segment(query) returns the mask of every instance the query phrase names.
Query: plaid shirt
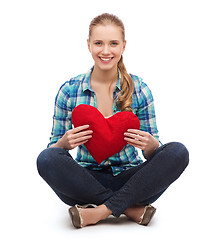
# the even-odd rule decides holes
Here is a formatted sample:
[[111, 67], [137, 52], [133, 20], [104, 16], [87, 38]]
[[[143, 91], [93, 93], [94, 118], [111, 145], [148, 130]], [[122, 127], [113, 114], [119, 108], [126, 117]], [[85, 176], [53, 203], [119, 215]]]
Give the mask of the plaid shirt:
[[[97, 101], [95, 93], [92, 89], [90, 83], [90, 78], [93, 68], [91, 68], [89, 72], [80, 75], [71, 79], [63, 84], [59, 90], [55, 100], [55, 104], [53, 120], [53, 126], [49, 144], [48, 147], [57, 142], [68, 130], [72, 129], [71, 115], [74, 108], [81, 104], [85, 104], [93, 106], [97, 108]], [[143, 160], [138, 155], [138, 151], [131, 145], [127, 144], [120, 152], [104, 160], [101, 164], [97, 164], [84, 145], [80, 145], [78, 148], [77, 155], [75, 161], [82, 166], [94, 170], [100, 170], [110, 166], [114, 175], [116, 175], [125, 170], [143, 163]], [[134, 92], [132, 98], [132, 105], [133, 113], [137, 116], [140, 121], [140, 130], [148, 132], [159, 140], [158, 132], [156, 124], [156, 120], [153, 99], [152, 93], [146, 84], [142, 80], [142, 79], [134, 75], [130, 74], [134, 83]], [[118, 81], [114, 91], [114, 98], [121, 89], [120, 83], [121, 81], [121, 75], [119, 71]], [[115, 100], [113, 104], [113, 114], [120, 112], [116, 105]]]

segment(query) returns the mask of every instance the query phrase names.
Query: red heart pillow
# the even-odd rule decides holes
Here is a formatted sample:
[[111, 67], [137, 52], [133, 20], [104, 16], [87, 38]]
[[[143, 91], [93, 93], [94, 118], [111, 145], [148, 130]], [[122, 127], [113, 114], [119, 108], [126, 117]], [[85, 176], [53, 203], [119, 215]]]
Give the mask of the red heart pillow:
[[112, 116], [108, 118], [106, 118], [101, 114], [99, 110], [92, 106], [81, 104], [74, 109], [72, 113], [72, 122], [75, 128], [76, 127], [84, 125], [90, 125], [89, 129], [93, 130], [92, 138], [88, 142], [84, 144], [90, 153], [96, 161], [99, 164], [107, 158], [119, 152], [124, 148], [127, 143], [124, 139], [124, 133], [129, 129], [140, 129], [140, 124], [139, 120], [135, 114], [131, 112], [126, 111], [122, 112], [119, 112]]

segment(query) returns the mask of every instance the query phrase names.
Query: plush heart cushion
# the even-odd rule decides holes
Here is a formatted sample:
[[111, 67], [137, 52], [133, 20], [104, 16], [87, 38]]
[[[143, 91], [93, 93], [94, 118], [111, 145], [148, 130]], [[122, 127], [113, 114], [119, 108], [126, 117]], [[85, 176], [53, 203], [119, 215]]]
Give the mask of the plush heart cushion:
[[104, 117], [99, 110], [92, 106], [81, 104], [74, 109], [72, 113], [72, 122], [75, 128], [76, 127], [84, 125], [89, 125], [89, 129], [93, 130], [92, 138], [88, 142], [84, 144], [97, 163], [99, 164], [107, 158], [119, 152], [124, 148], [127, 143], [124, 139], [124, 133], [129, 129], [140, 129], [140, 124], [139, 120], [135, 114], [131, 112], [123, 111], [125, 112], [119, 112], [112, 116], [108, 118]]

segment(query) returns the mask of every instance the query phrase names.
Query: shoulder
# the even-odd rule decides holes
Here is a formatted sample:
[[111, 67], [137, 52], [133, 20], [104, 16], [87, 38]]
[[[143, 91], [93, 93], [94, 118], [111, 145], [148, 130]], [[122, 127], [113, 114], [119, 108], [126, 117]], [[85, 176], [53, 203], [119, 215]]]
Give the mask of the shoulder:
[[133, 80], [134, 85], [134, 89], [135, 91], [141, 93], [139, 92], [143, 92], [142, 91], [146, 93], [151, 94], [151, 91], [149, 87], [143, 79], [143, 78], [136, 75], [130, 74], [130, 75]]
[[70, 86], [74, 85], [79, 86], [81, 83], [82, 85], [82, 83], [85, 78], [87, 74], [85, 73], [83, 74], [81, 74], [77, 76], [72, 78], [68, 81], [69, 85]]
[[80, 74], [80, 75], [73, 77], [69, 80], [67, 81], [63, 84], [61, 86], [59, 90], [60, 91], [66, 94], [70, 94], [69, 95], [73, 93], [78, 91], [81, 87], [82, 89], [82, 85], [86, 76], [86, 74]]
[[61, 87], [62, 88], [66, 88], [74, 86], [75, 87], [79, 86], [83, 83], [84, 77], [85, 79], [86, 74], [80, 74], [80, 75], [73, 77], [69, 80], [64, 83]]

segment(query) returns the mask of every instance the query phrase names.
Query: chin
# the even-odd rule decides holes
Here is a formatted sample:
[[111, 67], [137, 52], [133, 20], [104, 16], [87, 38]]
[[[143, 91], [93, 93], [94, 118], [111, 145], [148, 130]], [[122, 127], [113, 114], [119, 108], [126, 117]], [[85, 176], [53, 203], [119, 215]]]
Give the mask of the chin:
[[99, 66], [99, 70], [100, 69], [103, 71], [109, 71], [114, 69], [116, 67], [114, 66]]
[[100, 63], [96, 64], [97, 67], [103, 71], [107, 71], [112, 70], [116, 68], [117, 70], [117, 65], [119, 64], [115, 63], [117, 64], [113, 63], [115, 64], [101, 64], [103, 63], [99, 64]]

